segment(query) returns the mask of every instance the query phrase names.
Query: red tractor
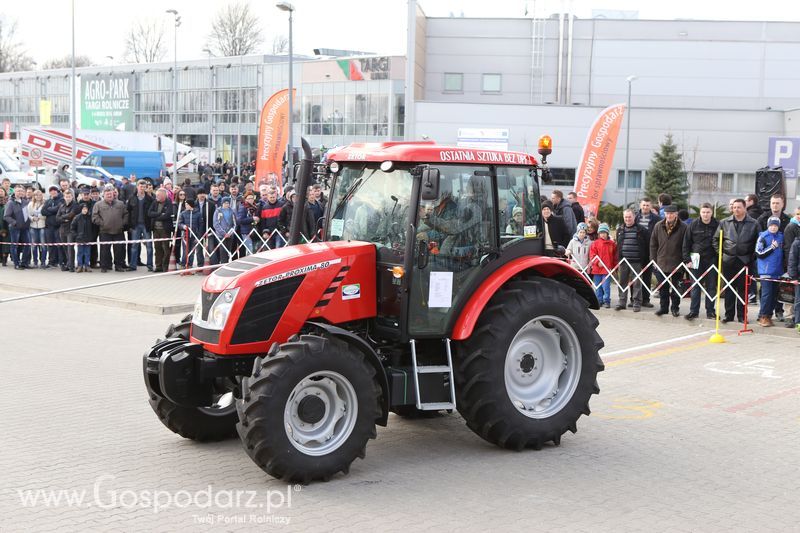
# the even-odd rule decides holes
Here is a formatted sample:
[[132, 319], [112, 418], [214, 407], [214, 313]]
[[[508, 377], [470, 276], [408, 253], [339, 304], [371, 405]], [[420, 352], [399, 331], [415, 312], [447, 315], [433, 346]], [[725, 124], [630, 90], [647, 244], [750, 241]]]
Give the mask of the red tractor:
[[[239, 435], [247, 454], [271, 476], [292, 481], [325, 480], [339, 472], [347, 473], [354, 458], [364, 457], [367, 440], [376, 437], [376, 425], [386, 426], [390, 411], [405, 416], [457, 409], [470, 429], [489, 442], [508, 449], [540, 448], [549, 441], [557, 445], [565, 431], [575, 432], [578, 417], [589, 414], [589, 398], [600, 391], [595, 377], [604, 367], [597, 351], [604, 345], [596, 330], [598, 321], [589, 310], [599, 308], [594, 292], [581, 274], [556, 257], [540, 214], [539, 180], [550, 152], [549, 137], [540, 146], [542, 165], [525, 153], [439, 146], [432, 142], [353, 144], [330, 154], [326, 171], [332, 182], [319, 242], [289, 246], [246, 256], [222, 266], [206, 279], [193, 313], [167, 330], [167, 339], [154, 345], [144, 357], [144, 376], [152, 408], [167, 427], [185, 438], [208, 442]], [[305, 194], [311, 171], [310, 151], [305, 143], [289, 244], [297, 244], [306, 214]]]

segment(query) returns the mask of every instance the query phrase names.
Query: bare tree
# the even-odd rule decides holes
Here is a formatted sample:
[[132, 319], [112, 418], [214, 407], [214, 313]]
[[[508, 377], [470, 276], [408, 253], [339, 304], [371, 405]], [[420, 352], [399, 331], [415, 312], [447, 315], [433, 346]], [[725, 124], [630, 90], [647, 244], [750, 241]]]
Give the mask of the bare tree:
[[212, 30], [208, 38], [208, 46], [219, 55], [228, 56], [236, 56], [249, 54], [255, 52], [264, 41], [258, 17], [251, 9], [249, 4], [245, 2], [229, 4], [218, 11], [212, 24]]
[[157, 62], [163, 59], [167, 52], [164, 37], [165, 32], [163, 24], [151, 19], [135, 21], [125, 37], [125, 50], [124, 59], [129, 62], [134, 63], [150, 63]]
[[21, 42], [16, 40], [17, 23], [6, 18], [0, 17], [0, 72], [9, 72], [16, 71], [31, 70], [34, 65], [34, 61], [28, 54]]
[[281, 35], [277, 35], [273, 40], [272, 50], [272, 54], [277, 55], [283, 53], [288, 52], [288, 37]]
[[[66, 55], [66, 56], [51, 59], [43, 63], [41, 69], [50, 69], [71, 68], [72, 64], [72, 55]], [[75, 64], [76, 68], [96, 65], [89, 56], [75, 56]]]

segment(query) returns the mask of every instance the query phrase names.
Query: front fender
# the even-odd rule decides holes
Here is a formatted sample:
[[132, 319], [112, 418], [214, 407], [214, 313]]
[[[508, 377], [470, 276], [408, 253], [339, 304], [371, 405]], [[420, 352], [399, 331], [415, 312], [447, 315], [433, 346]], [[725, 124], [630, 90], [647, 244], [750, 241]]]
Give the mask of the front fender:
[[586, 278], [577, 270], [568, 264], [560, 260], [545, 256], [536, 256], [517, 259], [508, 263], [497, 270], [479, 286], [464, 306], [454, 326], [451, 338], [455, 340], [464, 340], [471, 335], [478, 318], [488, 302], [498, 289], [516, 275], [523, 273], [529, 273], [535, 276], [557, 280], [574, 288], [591, 309], [599, 309], [599, 304], [594, 290]]

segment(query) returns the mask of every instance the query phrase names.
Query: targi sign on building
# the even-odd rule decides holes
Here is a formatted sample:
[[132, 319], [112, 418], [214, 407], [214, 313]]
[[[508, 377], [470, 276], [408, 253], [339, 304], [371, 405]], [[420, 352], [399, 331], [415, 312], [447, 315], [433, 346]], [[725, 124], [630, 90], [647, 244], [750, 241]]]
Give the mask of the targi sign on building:
[[108, 130], [125, 131], [133, 129], [133, 78], [129, 75], [111, 74], [113, 75], [89, 76], [81, 76], [81, 129], [96, 130]]

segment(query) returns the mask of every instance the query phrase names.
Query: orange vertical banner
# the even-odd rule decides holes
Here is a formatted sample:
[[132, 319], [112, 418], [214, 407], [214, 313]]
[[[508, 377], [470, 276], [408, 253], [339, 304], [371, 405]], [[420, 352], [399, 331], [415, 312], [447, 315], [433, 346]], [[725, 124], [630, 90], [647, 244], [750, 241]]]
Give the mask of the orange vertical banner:
[[626, 104], [617, 104], [608, 107], [601, 112], [590, 129], [581, 157], [574, 187], [580, 202], [588, 216], [596, 216], [599, 209], [600, 204], [612, 165], [618, 137], [621, 127]]
[[[285, 153], [288, 140], [289, 108], [289, 93], [287, 88], [275, 93], [268, 99], [263, 108], [260, 116], [258, 132], [258, 145], [256, 163], [256, 186], [270, 182], [274, 180], [282, 194], [283, 187], [282, 176], [282, 161]], [[293, 88], [293, 97], [297, 94]]]

